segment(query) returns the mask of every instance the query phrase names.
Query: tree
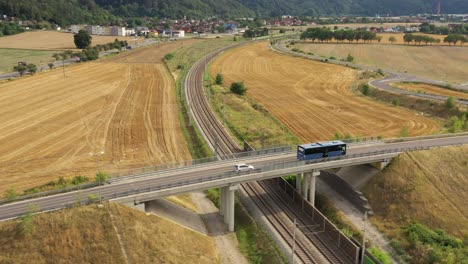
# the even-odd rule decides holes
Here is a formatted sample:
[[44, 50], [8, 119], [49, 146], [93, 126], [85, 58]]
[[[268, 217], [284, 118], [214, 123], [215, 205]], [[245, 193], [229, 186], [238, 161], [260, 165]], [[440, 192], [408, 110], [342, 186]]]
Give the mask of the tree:
[[23, 77], [23, 74], [27, 71], [27, 67], [25, 65], [21, 64], [21, 65], [16, 66], [15, 65], [13, 69], [19, 73], [21, 77], [22, 75]]
[[52, 63], [48, 63], [49, 69], [53, 69], [54, 68], [54, 64]]
[[455, 102], [453, 97], [448, 97], [446, 101], [445, 106], [449, 109], [451, 109], [455, 107]]
[[27, 67], [27, 70], [32, 74], [30, 75], [34, 75], [37, 71], [37, 66], [34, 64], [29, 64], [25, 67]]
[[57, 62], [60, 58], [60, 54], [56, 53], [55, 52], [52, 56]]
[[108, 177], [109, 176], [105, 173], [100, 171], [96, 174], [95, 180], [100, 184], [107, 181]]
[[224, 79], [222, 75], [222, 74], [219, 73], [216, 75], [215, 82], [217, 85], [222, 85], [224, 83]]
[[240, 95], [244, 95], [246, 93], [247, 89], [244, 84], [242, 80], [241, 82], [235, 82], [231, 84], [230, 91], [233, 93]]
[[354, 57], [350, 54], [349, 53], [346, 60], [349, 62], [353, 62], [354, 61]]
[[366, 95], [366, 97], [369, 93], [369, 88], [370, 88], [368, 84], [364, 84], [361, 88], [361, 93], [362, 91], [363, 95]]
[[397, 41], [395, 37], [393, 36], [391, 36], [391, 38], [390, 36], [388, 40], [393, 44], [395, 44], [393, 43]]
[[86, 31], [85, 30], [81, 30], [76, 34], [74, 36], [74, 42], [77, 48], [82, 49], [84, 49], [90, 46], [92, 42], [92, 38], [90, 34]]

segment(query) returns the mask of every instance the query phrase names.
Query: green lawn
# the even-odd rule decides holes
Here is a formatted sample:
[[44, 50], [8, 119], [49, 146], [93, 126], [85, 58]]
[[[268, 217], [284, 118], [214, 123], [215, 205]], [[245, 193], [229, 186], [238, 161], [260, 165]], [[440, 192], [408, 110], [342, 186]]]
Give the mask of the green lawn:
[[29, 63], [33, 63], [38, 65], [46, 64], [49, 62], [55, 60], [51, 56], [57, 51], [45, 51], [31, 50], [9, 49], [0, 49], [0, 73], [11, 72], [13, 67], [16, 66], [19, 61], [23, 61]]

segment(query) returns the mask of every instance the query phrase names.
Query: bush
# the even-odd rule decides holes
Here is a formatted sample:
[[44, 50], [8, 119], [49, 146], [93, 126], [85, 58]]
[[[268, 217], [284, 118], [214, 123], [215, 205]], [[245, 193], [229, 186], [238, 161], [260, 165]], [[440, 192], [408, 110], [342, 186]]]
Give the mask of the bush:
[[332, 56], [330, 56], [329, 59], [332, 60], [336, 60], [336, 57]]
[[363, 84], [361, 88], [361, 90], [362, 94], [366, 96], [370, 94], [369, 93], [370, 88], [368, 84]]
[[107, 181], [108, 177], [109, 176], [105, 173], [100, 171], [96, 174], [95, 181], [101, 184], [102, 184]]
[[6, 191], [6, 197], [8, 200], [12, 200], [16, 198], [18, 195], [16, 191], [16, 189], [12, 188], [7, 190]]
[[400, 104], [400, 100], [397, 98], [396, 98], [392, 100], [392, 104], [396, 106], [399, 106]]
[[88, 177], [82, 176], [78, 175], [80, 176], [76, 176], [72, 179], [71, 183], [74, 185], [80, 185], [80, 184], [88, 181], [90, 179], [86, 178]]
[[174, 56], [174, 54], [173, 53], [169, 53], [165, 55], [164, 58], [164, 59], [168, 61], [172, 59]]
[[354, 57], [350, 54], [349, 53], [346, 59], [346, 61], [351, 62], [355, 61], [354, 60]]
[[177, 67], [177, 69], [182, 70], [186, 67], [182, 64], [178, 64]]
[[453, 97], [448, 97], [446, 101], [445, 106], [449, 109], [451, 109], [455, 107], [455, 102]]
[[375, 247], [369, 248], [369, 252], [375, 257], [383, 264], [391, 264], [391, 261], [390, 256], [378, 248], [374, 246]]
[[244, 95], [246, 93], [247, 89], [244, 84], [243, 81], [241, 82], [235, 82], [231, 84], [230, 91], [235, 94], [242, 95]]
[[215, 84], [220, 85], [222, 85], [224, 83], [224, 79], [222, 75], [223, 74], [218, 73], [216, 76], [215, 80]]

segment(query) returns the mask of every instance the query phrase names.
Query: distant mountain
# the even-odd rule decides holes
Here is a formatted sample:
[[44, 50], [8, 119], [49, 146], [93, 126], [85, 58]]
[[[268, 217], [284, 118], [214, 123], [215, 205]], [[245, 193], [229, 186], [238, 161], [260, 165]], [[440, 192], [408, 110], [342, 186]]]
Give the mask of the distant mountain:
[[[47, 20], [63, 25], [68, 25], [74, 23], [90, 23], [103, 24], [102, 22], [116, 22], [118, 17], [136, 17], [140, 16], [159, 17], [181, 18], [185, 16], [189, 18], [201, 18], [209, 16], [232, 17], [245, 17], [260, 16], [267, 17], [283, 15], [314, 16], [337, 15], [360, 15], [373, 16], [377, 14], [394, 16], [436, 12], [437, 0], [0, 0], [0, 14], [19, 17], [24, 19]], [[468, 13], [468, 0], [441, 0], [442, 13]]]

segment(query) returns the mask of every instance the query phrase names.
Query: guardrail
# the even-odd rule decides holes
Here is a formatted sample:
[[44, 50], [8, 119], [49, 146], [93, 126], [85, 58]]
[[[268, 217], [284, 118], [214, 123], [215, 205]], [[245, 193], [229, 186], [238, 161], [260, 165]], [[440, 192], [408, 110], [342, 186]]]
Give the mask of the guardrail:
[[[186, 161], [168, 164], [158, 165], [149, 167], [139, 168], [116, 172], [110, 174], [111, 178], [109, 181], [111, 183], [116, 182], [127, 179], [133, 179], [150, 175], [156, 173], [154, 172], [160, 173], [171, 170], [171, 171], [179, 169], [193, 168], [198, 167], [196, 168], [205, 167], [211, 165], [211, 163], [216, 161], [219, 162], [218, 158], [213, 156], [208, 158]], [[234, 159], [256, 157], [262, 155], [272, 155], [291, 151], [291, 146], [283, 145], [285, 146], [276, 146], [260, 150], [256, 150], [252, 151], [242, 152], [230, 155], [226, 155], [222, 157], [223, 163], [229, 162]], [[130, 177], [124, 177], [132, 175]]]
[[326, 158], [304, 161], [300, 160], [287, 162], [271, 163], [261, 167], [253, 171], [239, 172], [231, 171], [208, 177], [198, 178], [195, 179], [191, 178], [180, 182], [163, 184], [156, 186], [152, 186], [141, 189], [135, 189], [119, 193], [115, 193], [107, 199], [115, 199], [138, 194], [153, 192], [175, 188], [196, 184], [204, 183], [212, 181], [225, 179], [253, 174], [285, 169], [310, 165], [311, 164], [323, 163], [329, 161], [346, 160], [363, 157], [369, 157], [384, 154], [395, 154], [407, 151], [429, 149], [426, 147], [410, 147], [408, 148], [401, 148], [384, 150], [358, 154]]

